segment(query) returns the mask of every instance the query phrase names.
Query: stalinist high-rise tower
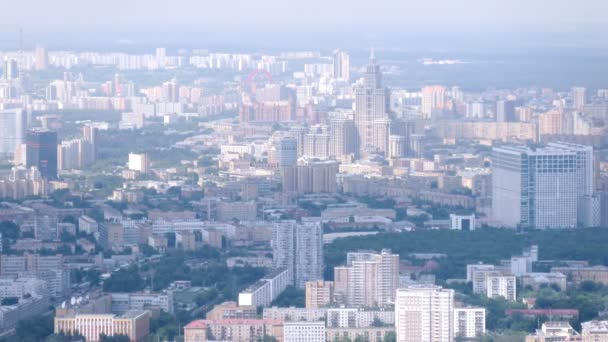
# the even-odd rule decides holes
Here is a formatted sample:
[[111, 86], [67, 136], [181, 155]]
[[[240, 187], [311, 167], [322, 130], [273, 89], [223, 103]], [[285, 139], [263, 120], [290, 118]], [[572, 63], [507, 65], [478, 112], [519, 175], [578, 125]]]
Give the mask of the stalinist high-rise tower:
[[359, 149], [361, 154], [372, 153], [377, 153], [384, 154], [388, 153], [389, 125], [390, 121], [387, 112], [387, 105], [388, 93], [387, 89], [382, 86], [382, 75], [376, 61], [373, 49], [372, 49], [369, 62], [366, 69], [363, 86], [356, 90], [355, 123], [358, 135]]

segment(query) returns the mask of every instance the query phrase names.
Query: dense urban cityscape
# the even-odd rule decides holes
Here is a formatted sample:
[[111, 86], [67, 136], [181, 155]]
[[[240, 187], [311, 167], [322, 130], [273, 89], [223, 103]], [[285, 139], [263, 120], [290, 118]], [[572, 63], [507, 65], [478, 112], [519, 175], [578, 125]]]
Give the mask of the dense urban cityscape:
[[[156, 341], [317, 342], [608, 341], [608, 85], [605, 70], [597, 70], [597, 80], [592, 83], [569, 81], [566, 87], [547, 79], [511, 87], [467, 83], [447, 82], [436, 75], [479, 62], [456, 54], [430, 58], [431, 53], [405, 57], [384, 44], [311, 49], [178, 47], [172, 44], [136, 49], [119, 44], [112, 48], [78, 48], [34, 41], [21, 29], [13, 31], [14, 43], [0, 43], [0, 341], [99, 342]], [[403, 80], [415, 78], [417, 87]]]

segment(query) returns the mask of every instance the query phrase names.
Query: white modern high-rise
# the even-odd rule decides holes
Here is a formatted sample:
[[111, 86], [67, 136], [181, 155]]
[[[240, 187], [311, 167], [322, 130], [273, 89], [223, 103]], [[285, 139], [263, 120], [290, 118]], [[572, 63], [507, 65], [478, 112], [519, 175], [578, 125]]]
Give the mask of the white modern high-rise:
[[333, 66], [334, 78], [345, 81], [349, 81], [350, 77], [350, 60], [349, 56], [345, 51], [339, 50], [335, 50], [333, 57]]
[[395, 320], [396, 342], [452, 342], [454, 338], [454, 290], [448, 289], [444, 289], [438, 286], [410, 286], [412, 287], [403, 288], [396, 290], [395, 312]]
[[566, 143], [550, 143], [546, 147], [535, 149], [518, 146], [495, 147], [493, 151], [492, 164], [492, 211], [494, 219], [500, 224], [507, 227], [529, 227], [538, 229], [553, 228], [574, 228], [584, 219], [578, 217], [579, 207], [585, 198], [593, 195], [593, 147]]
[[320, 224], [315, 222], [307, 222], [299, 224], [295, 221], [287, 220], [274, 223], [273, 230], [272, 246], [273, 250], [273, 266], [276, 268], [286, 268], [289, 270], [291, 279], [293, 284], [300, 288], [304, 288], [306, 281], [322, 280], [323, 276], [323, 243], [322, 228]]
[[[379, 124], [373, 124], [378, 120], [383, 120], [388, 119], [387, 110], [387, 89], [382, 86], [382, 75], [380, 71], [380, 67], [377, 65], [375, 56], [372, 49], [369, 63], [366, 68], [364, 79], [364, 85], [356, 90], [355, 109], [354, 119], [358, 134], [358, 140], [360, 151], [384, 152], [388, 152], [388, 133], [383, 137], [376, 137]], [[385, 143], [382, 139], [386, 139]]]
[[12, 109], [8, 110], [4, 110], [0, 111], [0, 154], [5, 155], [9, 154], [10, 155], [14, 154], [18, 146], [25, 143], [25, 134], [27, 122], [25, 113], [23, 109]]

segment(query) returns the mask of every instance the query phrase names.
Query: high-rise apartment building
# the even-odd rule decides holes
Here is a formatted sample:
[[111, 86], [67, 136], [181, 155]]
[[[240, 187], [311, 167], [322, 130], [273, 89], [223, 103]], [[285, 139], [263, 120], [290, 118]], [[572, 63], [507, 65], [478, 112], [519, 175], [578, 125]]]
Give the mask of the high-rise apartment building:
[[486, 318], [485, 320], [486, 313], [484, 308], [470, 307], [463, 308], [454, 308], [454, 337], [457, 337], [469, 339], [474, 339], [479, 338], [486, 333]]
[[39, 129], [28, 131], [26, 135], [26, 167], [37, 167], [39, 170], [43, 178], [50, 179], [57, 179], [57, 154], [58, 150], [57, 137], [57, 133], [52, 131]]
[[540, 229], [551, 228], [574, 228], [583, 219], [578, 217], [578, 210], [585, 196], [593, 196], [593, 150], [590, 146], [562, 143], [551, 143], [545, 147], [536, 149], [515, 146], [495, 147], [493, 151], [492, 172], [492, 210], [494, 219], [502, 225], [508, 227], [522, 226]]
[[129, 156], [128, 167], [130, 170], [137, 171], [143, 173], [148, 173], [150, 170], [150, 161], [147, 154], [146, 153], [138, 154], [134, 153], [130, 153]]
[[562, 134], [564, 130], [563, 127], [563, 113], [558, 110], [554, 110], [542, 113], [538, 116], [538, 129], [541, 139], [543, 135], [555, 135]]
[[334, 78], [345, 81], [349, 81], [350, 77], [350, 59], [348, 54], [344, 51], [340, 50], [335, 50], [333, 57], [333, 68]]
[[275, 268], [285, 268], [289, 270], [290, 276], [293, 284], [300, 288], [304, 288], [307, 281], [321, 280], [323, 277], [323, 243], [322, 228], [319, 222], [306, 222], [299, 224], [294, 221], [282, 221], [274, 223], [272, 243], [273, 251], [273, 264]]
[[9, 109], [5, 110], [0, 110], [0, 155], [10, 155], [14, 154], [18, 146], [19, 146], [25, 142], [25, 133], [27, 125], [26, 115], [23, 109]]
[[372, 49], [369, 63], [366, 68], [364, 79], [364, 84], [356, 90], [355, 109], [355, 114], [354, 119], [358, 134], [358, 140], [360, 151], [379, 152], [384, 153], [388, 152], [386, 146], [388, 143], [388, 134], [385, 135], [386, 142], [382, 141], [382, 137], [375, 137], [378, 129], [374, 123], [378, 120], [388, 119], [387, 110], [387, 104], [388, 94], [387, 89], [382, 86], [382, 77], [379, 65], [377, 65], [375, 56]]
[[433, 111], [439, 109], [443, 109], [445, 105], [445, 88], [442, 86], [436, 85], [434, 86], [426, 86], [422, 88], [422, 97], [421, 110], [422, 116], [426, 119], [431, 119], [433, 116]]
[[582, 87], [573, 87], [571, 90], [573, 102], [573, 108], [577, 110], [582, 110], [586, 103], [586, 88]]
[[35, 50], [35, 69], [38, 70], [45, 70], [48, 66], [48, 54], [47, 49], [41, 46], [37, 46]]
[[496, 102], [496, 122], [512, 122], [516, 121], [516, 115], [515, 109], [516, 105], [516, 101], [511, 99], [505, 100], [500, 100]]
[[337, 182], [336, 177], [339, 168], [337, 162], [332, 160], [319, 161], [311, 160], [306, 160], [296, 166], [281, 168], [283, 191], [287, 192], [308, 193], [332, 193], [336, 191], [337, 187]]
[[358, 306], [377, 307], [389, 304], [394, 303], [395, 290], [397, 289], [399, 278], [399, 254], [391, 254], [390, 250], [382, 250], [381, 253], [363, 252], [347, 253], [347, 266], [335, 267], [335, 288], [336, 296], [341, 299], [343, 303], [352, 306]]
[[292, 167], [297, 164], [298, 154], [298, 148], [297, 139], [290, 137], [283, 137], [277, 142], [275, 146], [276, 150], [276, 156], [277, 162], [279, 167]]
[[454, 290], [446, 289], [436, 286], [413, 286], [396, 290], [395, 311], [395, 320], [396, 342], [452, 342], [454, 338]]
[[489, 298], [493, 298], [502, 297], [510, 301], [515, 301], [517, 296], [516, 287], [516, 277], [512, 275], [505, 274], [501, 272], [489, 272], [485, 277], [486, 296]]
[[353, 120], [348, 118], [332, 118], [330, 121], [330, 139], [329, 144], [330, 156], [338, 158], [348, 155], [353, 155], [357, 153], [357, 129]]
[[10, 58], [5, 61], [3, 75], [6, 80], [11, 80], [15, 79], [19, 77], [19, 70], [17, 60]]
[[333, 302], [334, 292], [334, 282], [330, 281], [309, 281], [305, 283], [306, 304], [306, 308], [319, 308], [324, 307], [329, 305]]

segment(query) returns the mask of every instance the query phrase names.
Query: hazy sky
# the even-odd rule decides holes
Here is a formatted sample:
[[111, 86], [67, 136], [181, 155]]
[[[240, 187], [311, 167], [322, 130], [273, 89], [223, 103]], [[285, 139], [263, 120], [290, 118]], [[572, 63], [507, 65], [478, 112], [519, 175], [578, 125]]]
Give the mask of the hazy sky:
[[491, 51], [498, 49], [513, 51], [537, 48], [566, 46], [572, 48], [590, 47], [606, 49], [608, 44], [608, 0], [317, 0], [0, 0], [0, 49], [18, 47], [18, 27], [23, 28], [23, 40], [25, 48], [40, 44], [55, 48], [121, 48], [125, 47], [147, 49], [158, 44], [169, 47], [204, 46], [215, 48], [290, 48], [367, 47], [374, 45], [380, 48], [471, 49], [479, 47]]
[[309, 29], [313, 31], [332, 28], [347, 30], [351, 29], [380, 28], [435, 30], [507, 30], [558, 31], [601, 27], [608, 28], [608, 1], [604, 0], [377, 0], [59, 0], [2, 0], [3, 5], [0, 14], [0, 27], [21, 26], [31, 30], [70, 27], [121, 29], [125, 28], [154, 29], [188, 28], [206, 30], [212, 29], [233, 30], [296, 30]]

